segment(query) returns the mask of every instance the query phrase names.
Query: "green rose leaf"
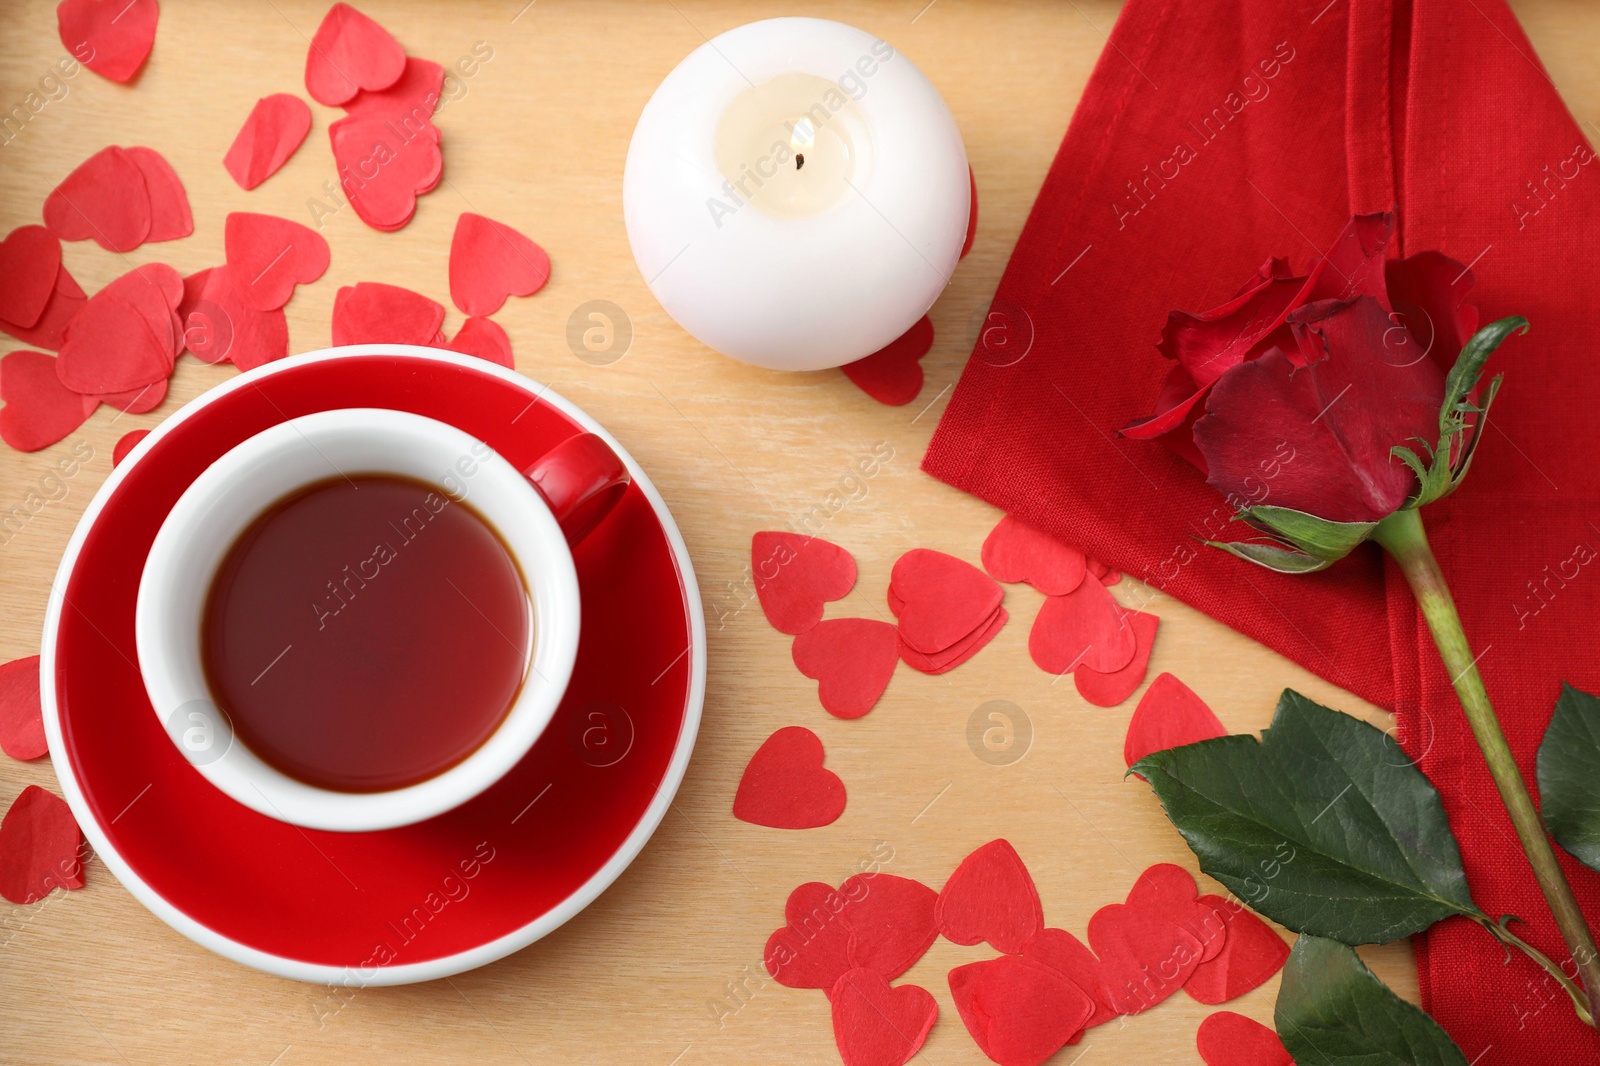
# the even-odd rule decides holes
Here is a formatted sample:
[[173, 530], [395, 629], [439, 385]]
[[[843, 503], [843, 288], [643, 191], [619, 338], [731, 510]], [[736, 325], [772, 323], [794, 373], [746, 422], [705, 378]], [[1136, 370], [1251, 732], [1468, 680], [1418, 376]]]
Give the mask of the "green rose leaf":
[[1590, 868], [1600, 871], [1600, 768], [1600, 698], [1565, 684], [1537, 755], [1537, 776], [1543, 816], [1549, 832], [1563, 848]]
[[1464, 1054], [1439, 1025], [1417, 1007], [1400, 998], [1371, 973], [1352, 949], [1332, 940], [1302, 935], [1294, 946], [1284, 969], [1273, 1021], [1279, 1036], [1296, 1063], [1320, 1066], [1468, 1066]]
[[1492, 925], [1470, 897], [1457, 845], [1435, 788], [1380, 729], [1286, 689], [1260, 742], [1247, 735], [1233, 735], [1153, 753], [1131, 767], [1153, 786], [1168, 816], [1200, 860], [1201, 868], [1260, 912], [1296, 932], [1332, 938], [1347, 944], [1384, 943], [1421, 931], [1442, 918], [1459, 914]]

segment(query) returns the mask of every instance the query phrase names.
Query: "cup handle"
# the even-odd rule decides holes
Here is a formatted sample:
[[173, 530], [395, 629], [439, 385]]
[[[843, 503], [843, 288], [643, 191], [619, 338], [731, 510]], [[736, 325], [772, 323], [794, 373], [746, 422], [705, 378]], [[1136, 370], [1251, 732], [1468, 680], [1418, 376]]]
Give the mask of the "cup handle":
[[562, 442], [523, 471], [554, 514], [569, 544], [574, 547], [599, 525], [625, 493], [632, 480], [625, 465], [600, 436], [590, 433], [580, 433]]

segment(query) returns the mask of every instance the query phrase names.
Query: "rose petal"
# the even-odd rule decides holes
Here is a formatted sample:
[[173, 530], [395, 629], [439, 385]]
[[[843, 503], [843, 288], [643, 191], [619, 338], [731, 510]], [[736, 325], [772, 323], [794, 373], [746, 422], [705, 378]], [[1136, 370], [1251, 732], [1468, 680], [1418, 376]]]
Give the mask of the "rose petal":
[[[1345, 305], [1317, 304], [1304, 309], [1308, 319], [1297, 323], [1297, 334], [1322, 347], [1327, 355], [1300, 369], [1279, 348], [1229, 371], [1213, 388], [1205, 416], [1195, 424], [1194, 440], [1207, 461], [1208, 482], [1228, 497], [1295, 509], [1335, 522], [1379, 521], [1398, 508], [1416, 487], [1416, 477], [1390, 450], [1398, 444], [1419, 448], [1416, 438], [1436, 443], [1444, 375], [1431, 359], [1416, 357], [1414, 343], [1389, 348], [1387, 338], [1405, 333], [1372, 298], [1364, 297]], [[1263, 463], [1271, 463], [1277, 474], [1269, 480], [1262, 479]], [[1390, 350], [1409, 362], [1388, 362]]]

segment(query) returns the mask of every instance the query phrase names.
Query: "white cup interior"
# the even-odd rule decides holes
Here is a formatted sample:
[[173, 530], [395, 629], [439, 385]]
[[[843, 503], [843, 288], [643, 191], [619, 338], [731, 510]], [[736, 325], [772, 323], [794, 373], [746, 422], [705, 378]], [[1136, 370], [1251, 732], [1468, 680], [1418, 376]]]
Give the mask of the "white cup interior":
[[[419, 822], [461, 805], [499, 779], [526, 754], [551, 721], [571, 676], [579, 638], [579, 591], [571, 552], [553, 514], [530, 482], [511, 464], [460, 429], [422, 416], [393, 410], [360, 408], [329, 411], [291, 419], [249, 438], [218, 459], [189, 486], [163, 522], [144, 566], [137, 598], [135, 626], [139, 664], [154, 711], [184, 757], [215, 786], [245, 806], [285, 822], [326, 830], [371, 831]], [[226, 553], [251, 522], [282, 498], [307, 485], [338, 475], [394, 474], [438, 485], [442, 494], [469, 503], [498, 533], [523, 573], [533, 616], [533, 653], [522, 687], [501, 725], [470, 756], [436, 776], [410, 786], [379, 792], [340, 792], [316, 787], [279, 772], [239, 741], [213, 701], [201, 661], [201, 622], [210, 585]]]

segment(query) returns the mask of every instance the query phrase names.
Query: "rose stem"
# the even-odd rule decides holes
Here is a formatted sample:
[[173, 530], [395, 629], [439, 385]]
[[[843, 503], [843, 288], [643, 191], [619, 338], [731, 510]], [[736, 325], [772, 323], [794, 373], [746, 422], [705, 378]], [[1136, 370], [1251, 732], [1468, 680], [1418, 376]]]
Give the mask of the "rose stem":
[[[1429, 544], [1418, 509], [1396, 511], [1379, 524], [1373, 536], [1395, 559], [1405, 576], [1428, 626], [1504, 805], [1588, 994], [1588, 1025], [1600, 1014], [1600, 953], [1555, 854], [1549, 838], [1494, 711], [1478, 671], [1450, 591]], [[1554, 972], [1577, 1001], [1577, 991], [1563, 972]], [[1548, 958], [1540, 964], [1550, 969]]]

